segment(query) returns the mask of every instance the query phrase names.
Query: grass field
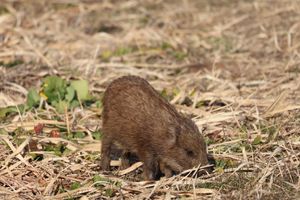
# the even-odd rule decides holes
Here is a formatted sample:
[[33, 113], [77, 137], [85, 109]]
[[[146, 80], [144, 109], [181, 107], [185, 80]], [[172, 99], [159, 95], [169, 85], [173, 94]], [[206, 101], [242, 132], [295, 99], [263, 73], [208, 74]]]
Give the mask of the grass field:
[[[0, 199], [217, 199], [300, 199], [300, 20], [300, 1], [296, 0], [158, 0], [102, 0], [0, 0]], [[179, 175], [154, 182], [144, 181], [140, 177], [142, 163], [137, 163], [127, 170], [118, 171], [119, 161], [111, 162], [115, 167], [111, 173], [101, 172], [99, 167], [101, 139], [101, 99], [106, 86], [117, 77], [128, 74], [141, 76], [146, 79], [181, 112], [192, 117], [205, 137], [208, 145], [208, 152], [216, 158], [216, 165], [213, 173], [199, 177]], [[61, 94], [54, 94], [46, 90], [49, 85], [63, 90]]]

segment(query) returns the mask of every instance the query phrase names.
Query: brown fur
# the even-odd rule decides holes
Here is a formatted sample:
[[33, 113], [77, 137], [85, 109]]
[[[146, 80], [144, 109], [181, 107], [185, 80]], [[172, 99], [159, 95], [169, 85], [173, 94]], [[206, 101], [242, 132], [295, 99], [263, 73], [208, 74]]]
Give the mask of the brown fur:
[[208, 164], [206, 146], [203, 138], [198, 129], [191, 119], [189, 119], [178, 113], [175, 108], [159, 95], [147, 81], [139, 77], [133, 76], [124, 76], [113, 81], [108, 87], [104, 95], [103, 122], [103, 131], [101, 168], [104, 170], [109, 170], [110, 158], [112, 151], [112, 145], [119, 145], [124, 151], [122, 158], [123, 166], [128, 164], [129, 154], [137, 155], [140, 160], [144, 162], [144, 177], [147, 179], [156, 179], [160, 172], [164, 173], [166, 176], [170, 176], [174, 173], [178, 173], [183, 170], [191, 168], [200, 164], [204, 165]]

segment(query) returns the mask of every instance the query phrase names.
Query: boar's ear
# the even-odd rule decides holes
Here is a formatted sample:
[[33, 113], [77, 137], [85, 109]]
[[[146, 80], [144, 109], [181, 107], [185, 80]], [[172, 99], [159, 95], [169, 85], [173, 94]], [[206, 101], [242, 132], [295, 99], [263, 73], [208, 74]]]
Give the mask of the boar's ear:
[[174, 125], [169, 127], [168, 136], [166, 143], [171, 146], [175, 145], [177, 141], [179, 135], [181, 131], [181, 129], [180, 125]]

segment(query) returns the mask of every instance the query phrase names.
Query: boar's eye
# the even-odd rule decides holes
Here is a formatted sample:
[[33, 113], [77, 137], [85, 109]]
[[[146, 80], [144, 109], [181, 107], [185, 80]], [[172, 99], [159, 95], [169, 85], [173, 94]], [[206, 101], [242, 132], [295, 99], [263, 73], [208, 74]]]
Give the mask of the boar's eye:
[[195, 156], [195, 153], [191, 150], [186, 149], [185, 152], [186, 150], [187, 155], [191, 157]]

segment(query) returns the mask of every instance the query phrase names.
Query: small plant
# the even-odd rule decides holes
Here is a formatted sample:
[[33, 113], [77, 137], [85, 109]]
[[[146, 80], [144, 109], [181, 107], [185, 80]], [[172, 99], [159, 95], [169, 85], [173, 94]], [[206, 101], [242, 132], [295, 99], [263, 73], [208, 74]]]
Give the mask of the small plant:
[[58, 143], [60, 144], [50, 144], [44, 145], [44, 151], [50, 151], [54, 153], [55, 155], [60, 157], [61, 156], [62, 156], [66, 149], [66, 145], [64, 144]]
[[133, 52], [135, 50], [133, 48], [129, 47], [121, 47], [117, 49], [116, 49], [113, 54], [116, 56], [122, 56]]
[[81, 187], [81, 184], [78, 182], [74, 182], [70, 185], [70, 189], [73, 190], [77, 189]]
[[[26, 104], [21, 104], [21, 105], [5, 107], [0, 109], [0, 119], [4, 118], [8, 115], [12, 113], [19, 113], [17, 112], [23, 113], [28, 110], [32, 108], [37, 107], [41, 104], [41, 101], [45, 101], [56, 109], [58, 113], [63, 113], [67, 110], [77, 107], [81, 104], [88, 105], [96, 100], [89, 94], [88, 83], [86, 80], [77, 80], [67, 81], [57, 76], [49, 76], [44, 78], [42, 82], [43, 82], [41, 87], [39, 91], [33, 88], [28, 91], [27, 97]], [[101, 106], [101, 103], [97, 103], [98, 106]]]
[[101, 140], [102, 136], [102, 133], [99, 131], [94, 131], [96, 132], [92, 132], [93, 139], [97, 140]]
[[63, 113], [67, 110], [78, 106], [86, 101], [91, 100], [92, 98], [89, 93], [88, 86], [88, 82], [85, 80], [74, 80], [69, 82], [57, 76], [49, 76], [44, 79], [42, 86], [39, 92], [33, 89], [30, 89], [27, 96], [27, 106], [30, 108], [35, 107], [39, 105], [41, 100], [45, 101], [51, 105], [56, 108], [59, 113]]
[[257, 145], [262, 143], [262, 139], [261, 135], [257, 135], [252, 142], [252, 145]]
[[92, 180], [95, 185], [93, 186], [98, 187], [102, 186], [103, 185], [97, 182], [109, 182], [111, 181], [107, 178], [103, 177], [99, 175], [95, 175]]
[[[17, 60], [19, 59], [9, 62], [6, 63], [1, 61], [0, 64], [0, 68], [2, 66], [6, 68], [11, 68], [24, 63], [22, 60]], [[2, 11], [0, 6], [0, 14], [1, 16], [3, 9]]]
[[236, 162], [230, 159], [216, 159], [216, 163], [215, 170], [216, 172], [223, 173], [225, 169], [233, 167], [234, 167], [238, 164]]
[[2, 108], [0, 108], [0, 119], [4, 118], [8, 115], [12, 113], [19, 113], [17, 112], [24, 113], [26, 111], [27, 107], [28, 106], [22, 105], [18, 105], [16, 106], [10, 106]]
[[159, 91], [160, 95], [168, 101], [171, 101], [175, 96], [179, 94], [180, 90], [178, 88], [174, 88], [172, 91], [168, 91], [168, 90], [164, 88], [162, 91]]

